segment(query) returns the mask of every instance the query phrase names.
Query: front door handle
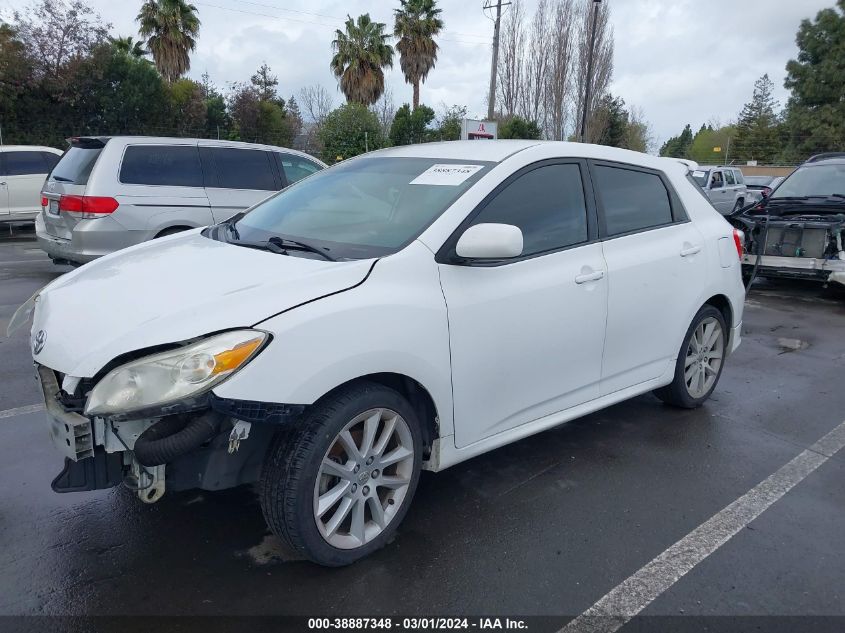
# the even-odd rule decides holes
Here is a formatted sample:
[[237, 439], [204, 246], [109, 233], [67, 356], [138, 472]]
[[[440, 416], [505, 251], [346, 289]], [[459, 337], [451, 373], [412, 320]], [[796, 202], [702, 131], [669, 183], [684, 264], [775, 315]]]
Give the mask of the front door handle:
[[683, 257], [691, 256], [700, 252], [702, 247], [699, 245], [695, 245], [697, 246], [692, 246], [685, 248], [680, 251], [680, 256]]
[[605, 273], [602, 270], [589, 273], [582, 274], [575, 277], [575, 284], [581, 284], [593, 281], [597, 281], [603, 278]]

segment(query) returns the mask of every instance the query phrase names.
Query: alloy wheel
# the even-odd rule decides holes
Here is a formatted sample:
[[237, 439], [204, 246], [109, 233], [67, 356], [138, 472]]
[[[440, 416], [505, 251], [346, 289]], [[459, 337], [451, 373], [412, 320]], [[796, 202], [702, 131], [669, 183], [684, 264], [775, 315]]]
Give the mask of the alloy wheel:
[[709, 392], [717, 380], [723, 359], [725, 346], [725, 338], [721, 323], [714, 317], [710, 316], [702, 320], [695, 329], [688, 345], [684, 368], [684, 378], [687, 391], [691, 397], [697, 399], [702, 397]]
[[407, 422], [395, 411], [385, 408], [375, 408], [357, 415], [337, 434], [322, 460], [314, 488], [313, 513], [319, 532], [330, 545], [342, 549], [354, 549], [367, 544], [383, 532], [397, 514], [408, 492], [414, 468], [414, 452], [413, 437]]

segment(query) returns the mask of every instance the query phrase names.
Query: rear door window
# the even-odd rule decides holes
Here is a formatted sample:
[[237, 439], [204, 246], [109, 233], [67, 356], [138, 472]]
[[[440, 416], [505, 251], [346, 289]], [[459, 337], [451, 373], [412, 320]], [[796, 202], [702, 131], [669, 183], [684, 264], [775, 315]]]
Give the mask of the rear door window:
[[195, 145], [133, 145], [126, 148], [121, 165], [119, 181], [126, 184], [195, 187], [203, 187], [203, 175], [200, 163], [198, 150]]
[[42, 157], [40, 152], [34, 151], [12, 151], [1, 154], [5, 164], [3, 168], [4, 175], [11, 176], [28, 175], [47, 174], [49, 170], [46, 163]]
[[669, 193], [661, 178], [656, 174], [628, 168], [597, 165], [595, 171], [597, 192], [602, 205], [606, 235], [611, 236], [639, 231], [672, 223], [673, 219]]
[[308, 176], [320, 170], [321, 166], [312, 161], [293, 155], [281, 153], [277, 153], [277, 156], [280, 161], [288, 183], [291, 184]]
[[262, 150], [257, 150], [221, 147], [213, 147], [209, 150], [216, 168], [217, 178], [217, 188], [276, 191], [279, 189], [272, 169], [270, 152]]
[[735, 178], [737, 184], [741, 184], [739, 185], [745, 184], [744, 178], [742, 172], [739, 170], [734, 170], [734, 174]]
[[727, 185], [735, 185], [736, 183], [734, 176], [734, 172], [731, 170], [726, 170], [724, 173]]

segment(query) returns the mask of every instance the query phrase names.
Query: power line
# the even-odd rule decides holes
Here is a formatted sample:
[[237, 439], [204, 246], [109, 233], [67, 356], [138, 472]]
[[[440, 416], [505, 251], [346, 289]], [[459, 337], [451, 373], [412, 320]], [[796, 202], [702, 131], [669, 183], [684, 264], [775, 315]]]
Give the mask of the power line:
[[[331, 18], [339, 21], [330, 24], [286, 16], [282, 16], [213, 4], [206, 2], [195, 0], [194, 4], [242, 14], [269, 18], [284, 21], [289, 21], [335, 29], [343, 26], [346, 21], [339, 18]], [[485, 42], [481, 41], [470, 41], [452, 38], [438, 37], [437, 40], [473, 45], [486, 45], [489, 41]], [[281, 7], [277, 7], [261, 3], [249, 2], [246, 0], [234, 0], [242, 3], [259, 5], [282, 10]], [[471, 35], [471, 37], [480, 37], [475, 35]]]

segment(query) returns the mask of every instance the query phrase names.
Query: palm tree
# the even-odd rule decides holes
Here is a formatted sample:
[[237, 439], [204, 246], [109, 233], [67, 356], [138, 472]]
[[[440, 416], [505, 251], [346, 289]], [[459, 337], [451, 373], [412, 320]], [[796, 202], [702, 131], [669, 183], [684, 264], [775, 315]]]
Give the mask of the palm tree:
[[368, 106], [376, 102], [384, 91], [384, 67], [393, 67], [393, 48], [385, 42], [389, 35], [384, 33], [385, 23], [372, 22], [368, 13], [358, 17], [356, 22], [349, 15], [345, 25], [345, 31], [336, 30], [332, 46], [334, 54], [330, 64], [331, 69], [340, 82], [340, 87], [349, 102], [356, 102]]
[[146, 40], [147, 46], [152, 54], [155, 64], [162, 76], [169, 82], [175, 81], [190, 68], [189, 53], [195, 49], [200, 25], [196, 7], [181, 0], [146, 0], [136, 18], [140, 24], [139, 33]]
[[136, 40], [131, 36], [119, 37], [109, 37], [109, 40], [116, 51], [135, 58], [142, 58], [149, 53], [144, 49], [143, 42]]
[[424, 82], [429, 72], [434, 68], [439, 47], [433, 38], [444, 28], [444, 22], [439, 17], [441, 10], [436, 7], [436, 0], [400, 0], [400, 8], [395, 10], [394, 35], [399, 38], [396, 47], [400, 55], [400, 66], [407, 83], [413, 84], [413, 105], [415, 110], [419, 105], [420, 83]]

